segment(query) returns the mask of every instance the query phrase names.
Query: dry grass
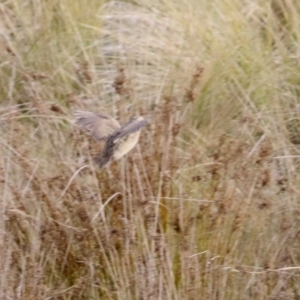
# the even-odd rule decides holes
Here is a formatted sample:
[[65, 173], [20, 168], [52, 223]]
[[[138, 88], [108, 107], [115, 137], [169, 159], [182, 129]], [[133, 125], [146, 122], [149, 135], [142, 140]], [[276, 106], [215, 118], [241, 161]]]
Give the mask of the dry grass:
[[[102, 6], [98, 1], [36, 1], [11, 0], [0, 4], [1, 61], [0, 76], [0, 192], [0, 299], [58, 299], [205, 299], [272, 300], [300, 298], [300, 158], [299, 100], [300, 6], [297, 1], [251, 1], [229, 0], [207, 1], [150, 1], [129, 2], [109, 2]], [[123, 159], [100, 171], [93, 165], [93, 157], [99, 148], [88, 135], [72, 126], [72, 108], [95, 111], [104, 109], [124, 122], [133, 115], [146, 112], [151, 118], [151, 123], [142, 133], [139, 145]]]

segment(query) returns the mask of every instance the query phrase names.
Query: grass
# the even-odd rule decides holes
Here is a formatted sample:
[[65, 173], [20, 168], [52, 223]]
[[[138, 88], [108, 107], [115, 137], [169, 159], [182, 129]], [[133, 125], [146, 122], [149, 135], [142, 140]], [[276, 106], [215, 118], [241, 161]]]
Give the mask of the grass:
[[[274, 0], [245, 2], [236, 0], [200, 1], [150, 1], [120, 1], [110, 2], [88, 1], [29, 1], [11, 0], [0, 4], [1, 45], [0, 50], [0, 192], [0, 299], [8, 299], [219, 299], [276, 299], [300, 299], [300, 249], [299, 86], [300, 5], [296, 2]], [[125, 123], [133, 114], [146, 113], [152, 122], [143, 130], [138, 146], [125, 157], [104, 170], [97, 169], [92, 160], [102, 147], [72, 124], [73, 109], [98, 110], [103, 109]]]

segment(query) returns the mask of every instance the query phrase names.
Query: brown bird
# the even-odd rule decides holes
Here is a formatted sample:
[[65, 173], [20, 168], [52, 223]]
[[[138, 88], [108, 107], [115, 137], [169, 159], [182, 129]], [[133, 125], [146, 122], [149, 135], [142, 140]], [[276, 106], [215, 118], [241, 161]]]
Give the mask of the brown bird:
[[141, 128], [148, 124], [149, 122], [141, 116], [131, 118], [128, 123], [122, 126], [111, 116], [105, 113], [96, 114], [91, 112], [83, 111], [75, 111], [74, 114], [75, 120], [75, 124], [91, 132], [93, 138], [97, 141], [106, 141], [106, 143], [102, 154], [95, 158], [95, 161], [101, 169], [102, 168], [112, 161], [120, 159], [122, 157], [135, 147], [139, 138]]

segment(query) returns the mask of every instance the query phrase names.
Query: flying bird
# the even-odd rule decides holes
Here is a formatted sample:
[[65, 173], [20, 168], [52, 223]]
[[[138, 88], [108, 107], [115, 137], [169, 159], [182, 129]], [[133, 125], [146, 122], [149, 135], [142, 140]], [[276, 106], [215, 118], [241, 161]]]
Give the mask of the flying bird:
[[125, 125], [121, 126], [118, 121], [109, 115], [102, 112], [98, 114], [86, 111], [74, 111], [75, 125], [90, 131], [94, 139], [99, 142], [104, 141], [106, 142], [102, 153], [94, 159], [96, 163], [100, 168], [104, 167], [110, 162], [117, 160], [121, 158], [136, 146], [140, 135], [140, 129], [150, 122], [141, 116], [131, 118]]

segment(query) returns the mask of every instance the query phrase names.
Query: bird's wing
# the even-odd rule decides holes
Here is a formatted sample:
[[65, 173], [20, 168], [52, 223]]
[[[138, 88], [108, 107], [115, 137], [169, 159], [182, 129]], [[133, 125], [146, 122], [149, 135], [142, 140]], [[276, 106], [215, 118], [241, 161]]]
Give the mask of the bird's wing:
[[109, 139], [105, 146], [105, 147], [101, 155], [98, 155], [94, 160], [99, 167], [102, 168], [106, 166], [110, 161], [114, 153], [114, 144], [110, 142], [109, 143], [110, 139]]
[[104, 140], [105, 140], [110, 136], [117, 130], [120, 128], [120, 125], [117, 120], [116, 120], [107, 114], [102, 113], [100, 114], [96, 114], [91, 112], [85, 111], [74, 111], [75, 123], [77, 125], [91, 132], [91, 133], [95, 140], [99, 141]]
[[145, 119], [141, 120], [139, 120], [131, 121], [126, 124], [119, 129], [118, 129], [114, 135], [115, 139], [115, 142], [119, 139], [132, 133], [136, 132], [149, 123], [149, 121]]

